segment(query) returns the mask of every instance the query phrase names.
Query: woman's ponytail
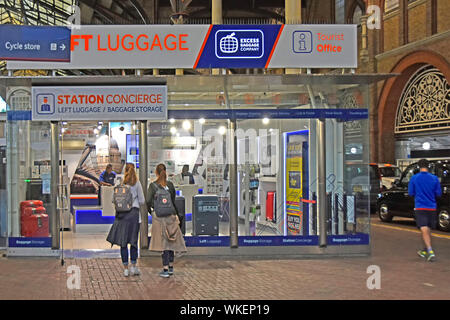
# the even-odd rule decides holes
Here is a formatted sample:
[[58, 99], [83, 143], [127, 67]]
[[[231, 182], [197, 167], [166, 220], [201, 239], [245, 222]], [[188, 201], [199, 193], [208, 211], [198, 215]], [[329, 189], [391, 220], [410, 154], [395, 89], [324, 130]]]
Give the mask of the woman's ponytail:
[[157, 183], [164, 187], [167, 186], [167, 179], [166, 166], [163, 164], [158, 164], [155, 170], [159, 177], [158, 178], [156, 181], [156, 183]]

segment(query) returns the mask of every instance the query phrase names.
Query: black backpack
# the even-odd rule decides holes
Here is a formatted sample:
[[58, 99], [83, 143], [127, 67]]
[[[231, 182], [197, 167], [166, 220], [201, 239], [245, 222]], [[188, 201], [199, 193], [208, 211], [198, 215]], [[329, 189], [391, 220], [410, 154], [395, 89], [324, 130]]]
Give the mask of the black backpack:
[[153, 208], [157, 217], [166, 217], [177, 213], [176, 212], [174, 205], [172, 201], [171, 195], [169, 191], [155, 183], [151, 183], [156, 187], [156, 192], [154, 196]]

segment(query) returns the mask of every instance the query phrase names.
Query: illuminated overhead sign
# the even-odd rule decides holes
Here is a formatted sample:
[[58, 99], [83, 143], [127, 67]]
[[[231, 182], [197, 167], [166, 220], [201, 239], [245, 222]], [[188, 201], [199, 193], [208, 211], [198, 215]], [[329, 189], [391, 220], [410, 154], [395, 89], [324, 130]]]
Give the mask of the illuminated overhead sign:
[[104, 25], [100, 26], [84, 25], [71, 30], [70, 44], [71, 62], [49, 62], [9, 61], [7, 65], [8, 69], [115, 69], [176, 68], [350, 68], [357, 68], [357, 32], [356, 25], [155, 25], [126, 25], [116, 26]]
[[119, 121], [142, 119], [163, 120], [167, 119], [167, 86], [150, 86], [84, 86], [72, 87], [68, 86], [62, 87], [32, 87], [32, 120], [90, 120], [94, 119], [109, 120], [121, 120]]

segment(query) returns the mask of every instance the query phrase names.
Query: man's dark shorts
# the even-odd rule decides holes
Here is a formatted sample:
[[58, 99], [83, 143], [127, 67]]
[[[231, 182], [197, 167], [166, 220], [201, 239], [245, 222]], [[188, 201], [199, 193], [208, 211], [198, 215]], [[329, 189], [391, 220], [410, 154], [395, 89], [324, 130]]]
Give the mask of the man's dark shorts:
[[428, 227], [432, 229], [436, 229], [437, 223], [437, 219], [436, 212], [434, 209], [433, 211], [429, 210], [415, 210], [415, 216], [416, 224], [418, 228], [424, 227]]

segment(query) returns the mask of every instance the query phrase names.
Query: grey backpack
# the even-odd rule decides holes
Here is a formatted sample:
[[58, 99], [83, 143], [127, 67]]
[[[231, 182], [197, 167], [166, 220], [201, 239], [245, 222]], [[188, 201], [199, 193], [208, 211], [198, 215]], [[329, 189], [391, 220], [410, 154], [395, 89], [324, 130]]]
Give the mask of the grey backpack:
[[166, 217], [177, 213], [173, 204], [170, 192], [164, 188], [160, 186], [155, 183], [152, 183], [156, 189], [156, 193], [155, 193], [153, 206], [155, 213], [157, 217]]
[[114, 186], [113, 203], [115, 207], [117, 213], [129, 212], [132, 208], [132, 207], [134, 200], [130, 185], [121, 184], [115, 187]]

